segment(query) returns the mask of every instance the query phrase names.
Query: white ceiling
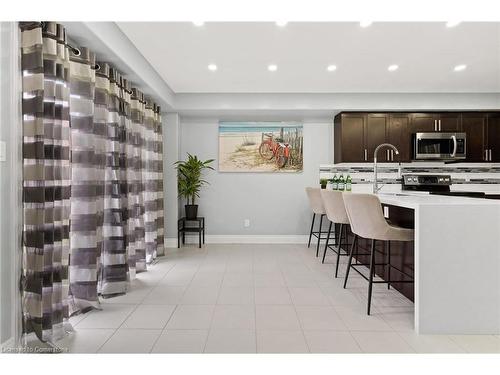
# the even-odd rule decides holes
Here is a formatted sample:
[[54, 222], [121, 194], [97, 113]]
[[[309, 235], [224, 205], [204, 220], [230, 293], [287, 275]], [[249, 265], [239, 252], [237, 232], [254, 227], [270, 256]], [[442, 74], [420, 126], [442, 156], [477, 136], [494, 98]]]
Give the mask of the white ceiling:
[[[242, 23], [214, 22], [198, 27], [188, 22], [119, 22], [118, 25], [175, 93], [335, 93], [360, 92], [500, 92], [500, 23], [463, 23], [448, 29], [444, 23], [375, 23], [366, 28], [361, 28], [358, 23], [288, 23], [284, 28], [269, 22]], [[467, 70], [454, 73], [453, 66], [466, 63]], [[278, 64], [278, 70], [272, 73], [267, 70], [268, 64]], [[392, 64], [400, 65], [396, 72], [388, 72], [387, 67]], [[335, 64], [338, 69], [333, 72], [326, 72], [328, 64]], [[212, 73], [206, 67], [213, 62], [219, 69]]]

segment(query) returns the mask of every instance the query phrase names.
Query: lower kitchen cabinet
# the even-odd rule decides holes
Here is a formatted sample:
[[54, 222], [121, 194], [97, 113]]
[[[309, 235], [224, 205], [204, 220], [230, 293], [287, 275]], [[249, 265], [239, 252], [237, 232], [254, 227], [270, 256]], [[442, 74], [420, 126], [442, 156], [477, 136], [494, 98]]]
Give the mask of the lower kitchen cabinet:
[[[377, 241], [376, 246], [375, 263], [378, 264], [375, 268], [375, 274], [384, 280], [389, 280], [389, 266], [382, 265], [387, 263], [389, 253], [392, 266], [390, 272], [390, 280], [395, 282], [390, 285], [411, 301], [414, 301], [414, 284], [400, 281], [411, 281], [414, 277], [414, 242], [405, 242], [391, 241], [389, 245], [381, 241]], [[387, 206], [389, 211], [389, 218], [392, 224], [406, 228], [414, 228], [414, 210], [395, 206]], [[369, 276], [369, 270], [371, 243], [371, 239], [358, 238], [357, 247], [354, 251], [353, 264], [358, 263], [367, 264], [366, 268], [362, 267], [357, 267], [364, 275]], [[352, 244], [353, 238], [352, 232], [348, 232], [348, 244]], [[355, 271], [351, 270], [349, 275], [353, 275]], [[350, 247], [345, 246], [350, 250]], [[366, 285], [368, 288], [368, 281]]]

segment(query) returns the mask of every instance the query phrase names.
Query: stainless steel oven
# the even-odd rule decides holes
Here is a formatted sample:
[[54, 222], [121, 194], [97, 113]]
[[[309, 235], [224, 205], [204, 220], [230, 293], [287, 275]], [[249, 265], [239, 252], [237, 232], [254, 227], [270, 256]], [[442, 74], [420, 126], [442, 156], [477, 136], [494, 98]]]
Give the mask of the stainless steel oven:
[[466, 133], [446, 132], [423, 132], [413, 134], [413, 156], [415, 160], [445, 160], [466, 159]]

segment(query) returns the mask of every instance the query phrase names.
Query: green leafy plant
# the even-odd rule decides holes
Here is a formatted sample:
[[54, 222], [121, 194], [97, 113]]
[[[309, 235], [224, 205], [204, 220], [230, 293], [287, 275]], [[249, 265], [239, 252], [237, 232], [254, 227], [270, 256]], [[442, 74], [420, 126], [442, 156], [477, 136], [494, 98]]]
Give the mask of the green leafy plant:
[[184, 161], [178, 161], [174, 163], [178, 172], [178, 190], [179, 196], [186, 198], [188, 204], [194, 205], [197, 197], [199, 198], [199, 193], [202, 186], [209, 183], [201, 177], [203, 170], [208, 169], [213, 170], [215, 169], [209, 165], [215, 160], [213, 159], [203, 161], [192, 155], [187, 152], [188, 158]]

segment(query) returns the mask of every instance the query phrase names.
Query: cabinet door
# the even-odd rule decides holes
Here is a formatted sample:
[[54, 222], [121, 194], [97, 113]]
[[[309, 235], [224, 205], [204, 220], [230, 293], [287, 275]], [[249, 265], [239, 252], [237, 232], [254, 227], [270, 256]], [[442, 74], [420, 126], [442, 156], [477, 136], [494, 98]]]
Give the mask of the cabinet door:
[[500, 114], [493, 114], [488, 117], [487, 135], [488, 147], [486, 147], [490, 150], [491, 158], [491, 162], [500, 162]]
[[342, 162], [361, 162], [365, 161], [365, 147], [364, 143], [365, 135], [364, 133], [365, 129], [366, 115], [362, 114], [343, 114], [341, 120], [341, 158]]
[[411, 115], [411, 121], [410, 125], [411, 131], [410, 133], [425, 132], [431, 132], [436, 131], [437, 118], [435, 114], [423, 113], [415, 113]]
[[444, 113], [439, 115], [439, 119], [437, 120], [441, 123], [440, 124], [439, 130], [445, 132], [457, 132], [461, 130], [461, 114], [455, 113]]
[[[374, 152], [375, 148], [379, 145], [386, 142], [386, 131], [388, 116], [385, 114], [368, 114], [366, 122], [365, 141], [365, 147], [367, 151], [367, 161], [373, 162]], [[391, 161], [385, 149], [379, 151], [378, 157], [378, 161], [383, 162]]]
[[486, 134], [487, 116], [484, 114], [478, 113], [470, 114], [463, 114], [462, 119], [462, 131], [466, 133], [467, 140], [466, 147], [467, 156], [466, 161], [471, 162], [478, 162], [486, 160], [485, 152], [487, 148], [486, 145]]
[[409, 125], [410, 119], [408, 114], [390, 114], [389, 121], [387, 129], [387, 141], [397, 147], [399, 152], [399, 156], [393, 154], [393, 162], [406, 162], [411, 160], [410, 152], [411, 148], [411, 139], [409, 131]]

